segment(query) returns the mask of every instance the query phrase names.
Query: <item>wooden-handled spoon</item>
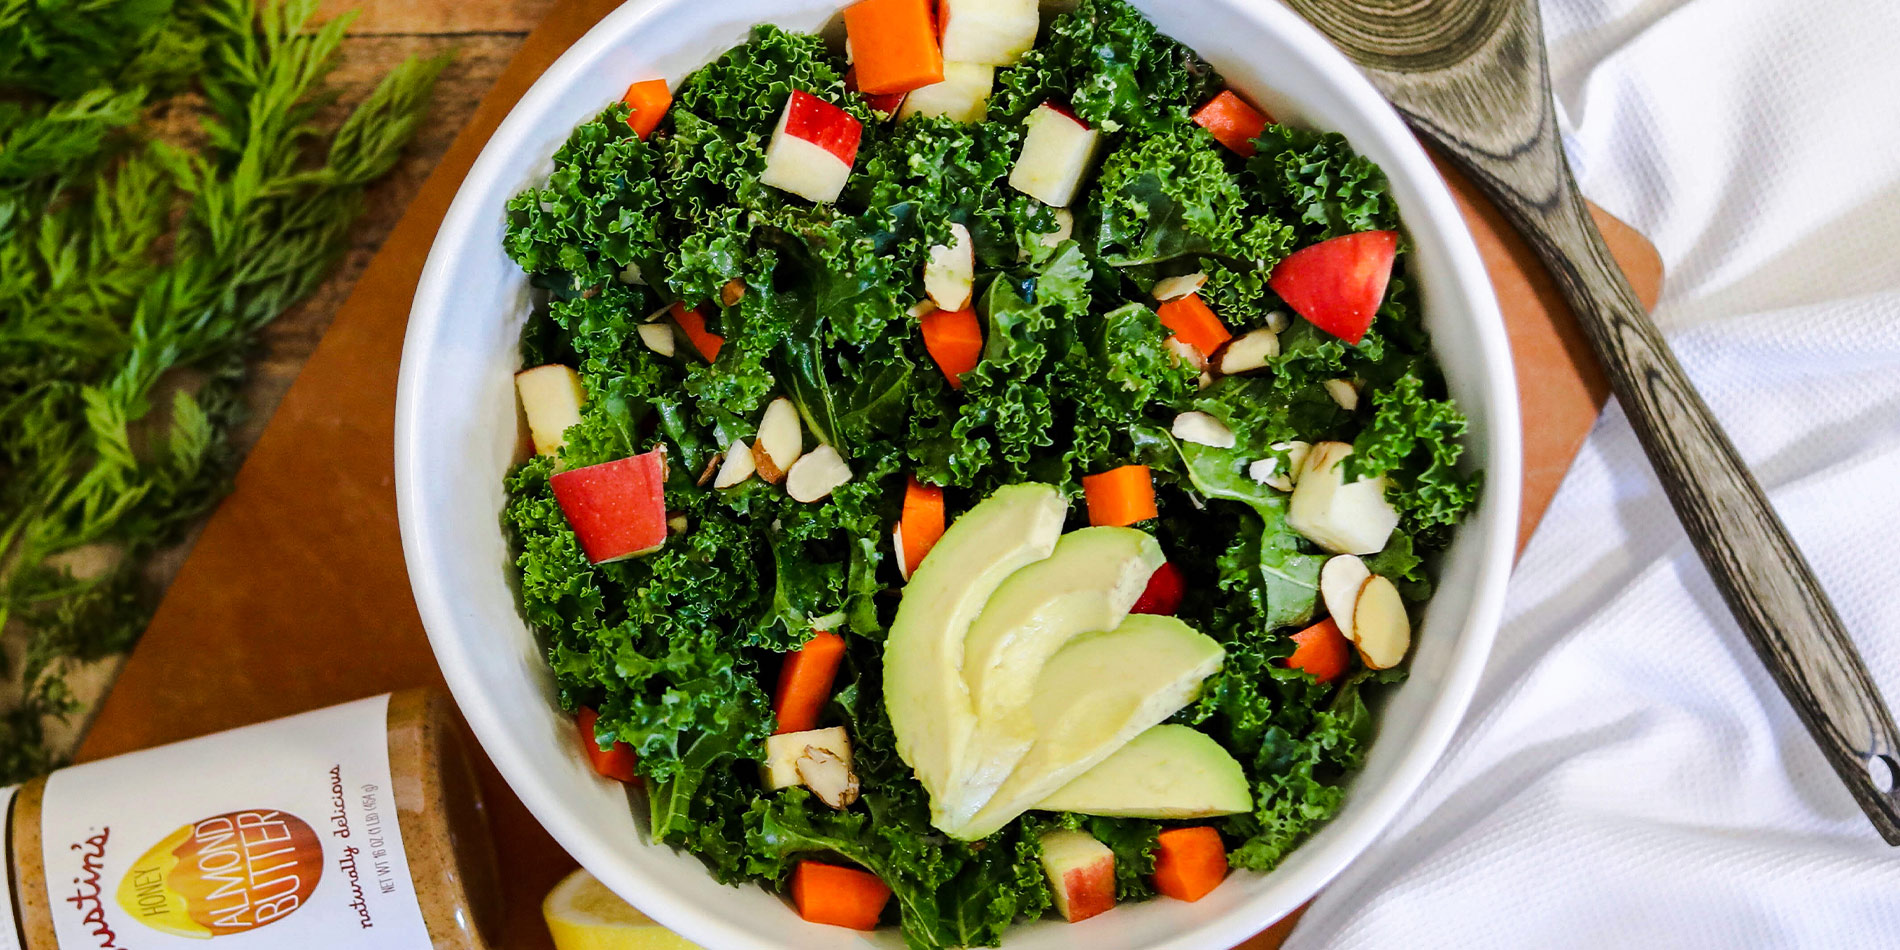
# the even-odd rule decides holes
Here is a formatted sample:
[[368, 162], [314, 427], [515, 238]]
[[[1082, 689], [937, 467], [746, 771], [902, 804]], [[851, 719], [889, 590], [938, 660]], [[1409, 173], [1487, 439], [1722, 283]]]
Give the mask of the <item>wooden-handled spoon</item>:
[[1900, 732], [1833, 607], [1759, 486], [1653, 325], [1595, 230], [1561, 151], [1539, 14], [1535, 0], [1287, 0], [1354, 59], [1416, 129], [1445, 150], [1495, 200], [1543, 260], [1579, 320], [1693, 544], [1752, 645], [1842, 780], [1888, 844], [1900, 845]]

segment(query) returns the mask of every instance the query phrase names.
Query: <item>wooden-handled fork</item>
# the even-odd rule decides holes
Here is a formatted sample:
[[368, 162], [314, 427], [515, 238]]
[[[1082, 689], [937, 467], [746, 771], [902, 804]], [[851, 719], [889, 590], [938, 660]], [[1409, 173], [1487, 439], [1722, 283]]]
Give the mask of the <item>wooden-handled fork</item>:
[[1539, 13], [1535, 0], [1287, 0], [1356, 62], [1420, 133], [1444, 149], [1502, 209], [1542, 259], [1585, 330], [1617, 396], [1702, 560], [1752, 645], [1842, 780], [1888, 844], [1900, 845], [1900, 800], [1894, 787], [1900, 772], [1900, 733], [1833, 607], [1759, 486], [1647, 316], [1592, 224], [1563, 154], [1555, 117]]

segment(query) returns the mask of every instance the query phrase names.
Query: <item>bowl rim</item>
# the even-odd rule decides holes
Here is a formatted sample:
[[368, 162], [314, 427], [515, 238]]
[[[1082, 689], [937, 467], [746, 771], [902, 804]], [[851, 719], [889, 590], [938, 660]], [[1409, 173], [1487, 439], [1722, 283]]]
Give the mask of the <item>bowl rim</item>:
[[[1328, 40], [1284, 4], [1222, 0], [1233, 17], [1251, 20], [1254, 28], [1280, 35], [1305, 58], [1294, 67], [1312, 70], [1338, 90], [1395, 155], [1382, 163], [1389, 176], [1409, 179], [1418, 189], [1403, 211], [1414, 221], [1430, 220], [1450, 238], [1438, 248], [1473, 310], [1450, 318], [1472, 322], [1483, 366], [1495, 368], [1471, 387], [1489, 403], [1485, 447], [1487, 519], [1462, 531], [1483, 530], [1469, 605], [1445, 667], [1444, 678], [1410, 744], [1379, 786], [1355, 785], [1351, 809], [1328, 823], [1339, 829], [1326, 841], [1299, 844], [1307, 864], [1270, 873], [1271, 884], [1228, 911], [1155, 946], [1154, 950], [1232, 946], [1287, 914], [1316, 893], [1382, 834], [1438, 762], [1469, 706], [1501, 621], [1505, 589], [1515, 556], [1522, 461], [1518, 394], [1508, 336], [1483, 262], [1445, 181], [1390, 104]], [[558, 778], [525, 767], [527, 740], [508, 727], [506, 711], [482, 700], [468, 640], [458, 634], [461, 621], [442, 581], [444, 556], [422, 507], [410, 500], [425, 491], [427, 473], [416, 464], [424, 427], [426, 361], [415, 356], [449, 317], [449, 278], [456, 263], [445, 250], [446, 236], [479, 229], [506, 156], [523, 147], [537, 114], [552, 106], [604, 49], [679, 0], [630, 0], [604, 17], [542, 73], [498, 125], [459, 186], [437, 232], [416, 290], [398, 376], [395, 436], [395, 485], [402, 545], [417, 607], [449, 689], [481, 745], [523, 804], [564, 849], [621, 895], [644, 894], [643, 882], [612, 871], [619, 863], [606, 843], [573, 810], [559, 806]], [[767, 949], [707, 907], [652, 899], [636, 902], [662, 924], [708, 946]]]

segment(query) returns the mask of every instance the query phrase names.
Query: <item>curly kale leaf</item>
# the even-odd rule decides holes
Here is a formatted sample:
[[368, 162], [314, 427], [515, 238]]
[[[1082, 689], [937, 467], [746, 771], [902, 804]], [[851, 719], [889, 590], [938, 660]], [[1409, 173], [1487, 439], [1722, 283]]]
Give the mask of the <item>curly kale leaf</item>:
[[593, 120], [578, 126], [554, 156], [555, 168], [545, 186], [528, 190], [507, 202], [508, 224], [505, 245], [510, 256], [542, 285], [559, 292], [575, 293], [616, 280], [630, 265], [649, 274], [657, 267], [662, 244], [662, 193], [655, 174], [660, 157], [654, 148], [634, 135], [626, 123], [627, 107], [615, 104]]
[[1090, 342], [1091, 355], [1098, 361], [1102, 372], [1089, 402], [1102, 408], [1108, 422], [1133, 423], [1148, 405], [1177, 406], [1195, 392], [1198, 372], [1171, 353], [1164, 344], [1167, 334], [1153, 310], [1143, 305], [1130, 303], [1103, 315], [1095, 323], [1097, 330]]
[[1147, 136], [1131, 139], [1104, 161], [1094, 202], [1100, 224], [1096, 243], [1103, 260], [1117, 266], [1153, 264], [1192, 255], [1216, 256], [1240, 273], [1266, 271], [1290, 250], [1294, 233], [1272, 215], [1251, 213], [1238, 180], [1228, 171], [1222, 150], [1205, 130], [1183, 117], [1174, 117]]
[[677, 89], [672, 108], [675, 114], [685, 112], [747, 135], [766, 136], [772, 131], [792, 91], [801, 90], [839, 106], [868, 126], [878, 120], [858, 96], [846, 95], [842, 65], [816, 34], [792, 33], [767, 23], [755, 26], [747, 42], [732, 48], [718, 59], [690, 74]]
[[1064, 482], [1064, 473], [1034, 466], [1057, 442], [1054, 373], [1078, 345], [1077, 324], [1089, 308], [1092, 271], [1085, 255], [1071, 242], [1024, 276], [998, 275], [984, 293], [977, 310], [987, 318], [983, 353], [976, 367], [961, 377], [961, 401], [950, 396], [948, 387], [931, 380], [913, 389], [909, 455], [917, 464], [920, 479], [986, 491], [997, 486], [1042, 478]]
[[1424, 379], [1409, 374], [1370, 395], [1374, 411], [1371, 421], [1354, 440], [1354, 454], [1347, 459], [1348, 473], [1356, 477], [1386, 476], [1393, 484], [1387, 496], [1401, 514], [1407, 532], [1427, 532], [1453, 524], [1475, 503], [1481, 481], [1479, 475], [1461, 473], [1457, 468], [1467, 421], [1451, 400], [1426, 397]]
[[1163, 35], [1135, 9], [1121, 0], [1082, 0], [1074, 9], [1050, 21], [1043, 41], [1014, 66], [998, 71], [996, 90], [990, 104], [990, 116], [1019, 120], [1045, 100], [1065, 101], [1076, 114], [1091, 125], [1110, 133], [1150, 130], [1204, 102], [1222, 88], [1221, 80], [1211, 67], [1183, 45]]
[[1255, 141], [1256, 153], [1247, 163], [1247, 177], [1268, 208], [1279, 213], [1298, 227], [1300, 245], [1358, 231], [1397, 229], [1398, 215], [1383, 173], [1374, 162], [1358, 154], [1339, 133], [1310, 131], [1277, 124], [1268, 126]]

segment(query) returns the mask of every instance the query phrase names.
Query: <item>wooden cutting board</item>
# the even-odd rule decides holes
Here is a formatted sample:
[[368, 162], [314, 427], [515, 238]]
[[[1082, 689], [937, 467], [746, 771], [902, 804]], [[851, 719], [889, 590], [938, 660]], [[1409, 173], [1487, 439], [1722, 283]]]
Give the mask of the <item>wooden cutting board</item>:
[[[457, 187], [489, 135], [538, 74], [618, 2], [614, 0], [558, 0], [473, 115], [363, 275], [237, 476], [235, 493], [218, 508], [101, 709], [78, 754], [85, 761], [394, 689], [441, 682], [410, 594], [399, 542], [393, 488], [393, 409], [397, 368], [411, 297], [433, 236]], [[1527, 537], [1600, 410], [1607, 390], [1584, 342], [1530, 252], [1466, 183], [1454, 181], [1497, 290], [1511, 333], [1523, 397], [1526, 452], [1523, 529]], [[505, 874], [506, 926], [501, 946], [516, 950], [550, 945], [537, 910], [541, 896], [573, 865], [484, 760], [483, 777]], [[1652, 303], [1661, 284], [1660, 261], [1638, 234], [1604, 215], [1598, 220], [1644, 299]], [[1283, 926], [1249, 942], [1250, 949], [1277, 945]]]

